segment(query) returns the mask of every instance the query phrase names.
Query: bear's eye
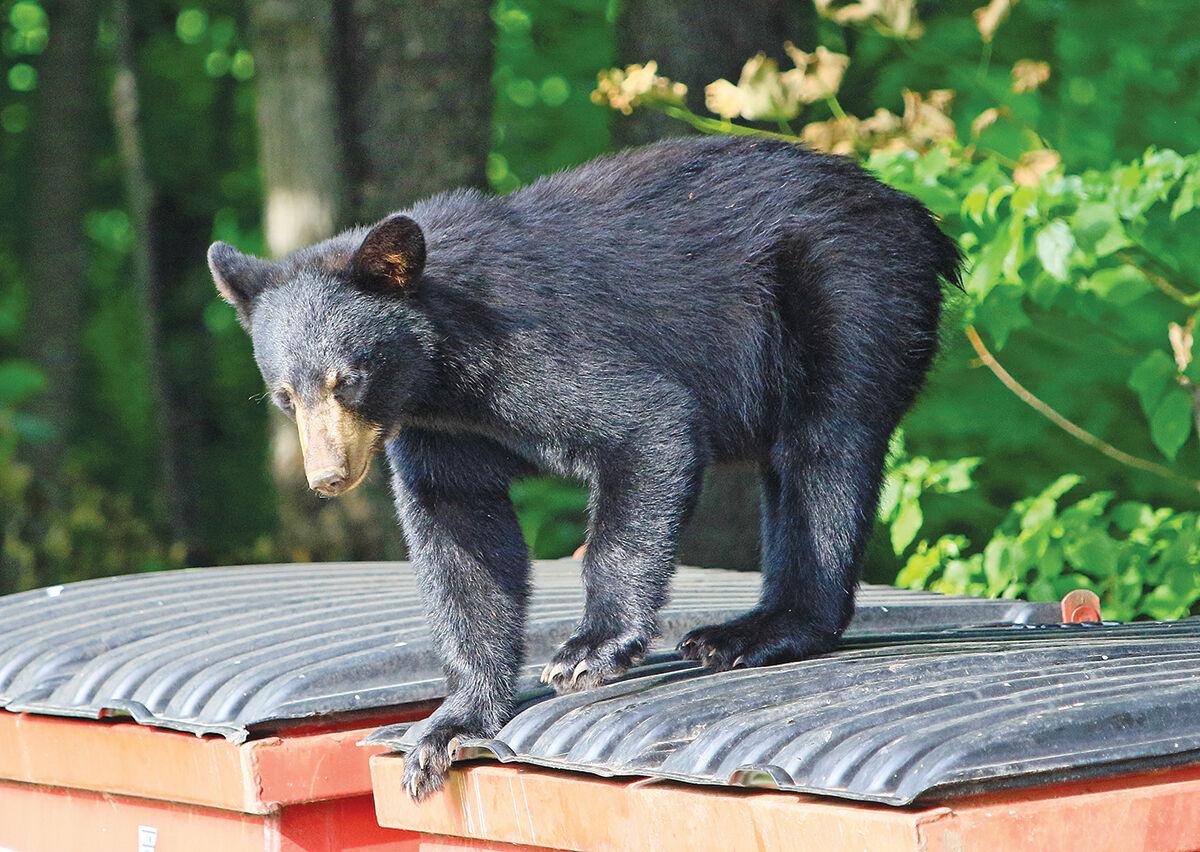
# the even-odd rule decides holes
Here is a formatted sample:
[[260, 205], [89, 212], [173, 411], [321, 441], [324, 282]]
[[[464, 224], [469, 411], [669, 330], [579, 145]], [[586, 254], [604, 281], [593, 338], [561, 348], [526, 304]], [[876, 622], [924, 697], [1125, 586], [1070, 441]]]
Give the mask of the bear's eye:
[[330, 387], [331, 392], [341, 405], [351, 408], [359, 404], [364, 390], [364, 377], [360, 372], [349, 370], [339, 370], [336, 375], [336, 379]]
[[327, 388], [332, 391], [336, 391], [353, 387], [360, 381], [361, 377], [357, 372], [347, 369], [331, 369], [326, 374], [325, 380]]

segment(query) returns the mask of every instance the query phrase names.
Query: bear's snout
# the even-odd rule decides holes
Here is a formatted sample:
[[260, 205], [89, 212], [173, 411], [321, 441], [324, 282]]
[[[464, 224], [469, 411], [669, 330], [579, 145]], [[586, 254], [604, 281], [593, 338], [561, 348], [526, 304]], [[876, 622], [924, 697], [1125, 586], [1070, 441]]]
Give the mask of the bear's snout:
[[325, 497], [334, 497], [353, 489], [365, 478], [380, 441], [381, 430], [377, 425], [366, 422], [340, 405], [332, 394], [327, 394], [311, 406], [296, 406], [296, 420], [308, 484], [313, 491]]
[[308, 481], [311, 489], [324, 496], [337, 496], [349, 480], [348, 471], [344, 469], [330, 469], [308, 474]]

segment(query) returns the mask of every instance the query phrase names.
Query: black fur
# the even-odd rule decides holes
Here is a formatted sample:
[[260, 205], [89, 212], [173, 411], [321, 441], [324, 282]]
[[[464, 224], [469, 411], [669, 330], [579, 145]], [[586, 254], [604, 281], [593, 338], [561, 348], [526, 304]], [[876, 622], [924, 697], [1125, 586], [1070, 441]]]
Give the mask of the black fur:
[[656, 612], [666, 599], [679, 535], [706, 465], [719, 460], [754, 459], [762, 470], [762, 597], [756, 609], [728, 623], [694, 630], [679, 646], [682, 654], [718, 669], [796, 659], [832, 648], [851, 617], [858, 564], [873, 520], [888, 438], [911, 403], [936, 352], [942, 278], [958, 281], [960, 254], [919, 202], [878, 182], [851, 162], [775, 141], [713, 137], [670, 141], [598, 160], [499, 199], [458, 191], [419, 203], [379, 232], [398, 234], [404, 281], [358, 276], [354, 255], [383, 256], [359, 228], [263, 269], [213, 247], [214, 274], [237, 296], [267, 384], [289, 381], [303, 397], [331, 367], [356, 377], [341, 393], [343, 402], [385, 429], [397, 504], [452, 689], [406, 766], [408, 789], [417, 799], [441, 786], [455, 736], [490, 736], [508, 719], [521, 655], [529, 560], [507, 492], [512, 479], [539, 469], [586, 479], [590, 484], [592, 520], [584, 564], [587, 608], [581, 624], [547, 667], [547, 678], [559, 691], [591, 686], [617, 677], [646, 651], [656, 632]]

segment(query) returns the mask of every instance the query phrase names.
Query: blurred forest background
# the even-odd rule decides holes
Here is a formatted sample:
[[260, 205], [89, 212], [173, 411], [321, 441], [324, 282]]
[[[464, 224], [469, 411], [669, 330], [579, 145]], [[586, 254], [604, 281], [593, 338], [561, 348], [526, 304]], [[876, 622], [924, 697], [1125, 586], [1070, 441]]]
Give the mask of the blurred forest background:
[[[952, 591], [1050, 598], [1081, 584], [1098, 590], [1111, 617], [1176, 617], [1195, 611], [1200, 543], [1199, 359], [1192, 363], [1194, 314], [1200, 305], [1200, 160], [1200, 20], [1193, 0], [975, 0], [915, 3], [911, 0], [447, 0], [419, 3], [402, 0], [5, 0], [0, 3], [0, 521], [4, 532], [0, 592], [84, 578], [193, 565], [284, 560], [398, 558], [404, 554], [381, 466], [357, 493], [321, 502], [305, 488], [293, 427], [268, 410], [246, 337], [212, 287], [203, 256], [212, 239], [275, 256], [443, 189], [472, 184], [501, 193], [619, 147], [686, 132], [767, 132], [860, 158], [884, 179], [921, 196], [960, 240], [972, 263], [965, 291], [951, 296], [941, 358], [930, 385], [897, 440], [867, 578]], [[754, 569], [757, 560], [756, 483], [748, 470], [714, 472], [681, 554], [689, 563]], [[514, 485], [513, 497], [535, 554], [568, 555], [583, 539], [586, 493], [580, 484], [540, 479]]]

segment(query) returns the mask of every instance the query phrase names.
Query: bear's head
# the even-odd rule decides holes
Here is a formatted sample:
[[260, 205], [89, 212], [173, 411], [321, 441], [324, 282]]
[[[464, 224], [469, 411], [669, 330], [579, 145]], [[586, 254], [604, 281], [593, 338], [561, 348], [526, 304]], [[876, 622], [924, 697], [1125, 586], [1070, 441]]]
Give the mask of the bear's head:
[[398, 426], [407, 406], [430, 380], [433, 369], [430, 336], [419, 313], [411, 306], [411, 293], [419, 284], [425, 262], [425, 242], [420, 227], [411, 219], [397, 213], [366, 232], [354, 230], [275, 262], [244, 255], [223, 241], [211, 245], [208, 260], [218, 291], [236, 310], [253, 343], [254, 355], [273, 401], [296, 421], [309, 486], [323, 496], [335, 496], [355, 488], [365, 477], [375, 454]]

